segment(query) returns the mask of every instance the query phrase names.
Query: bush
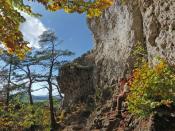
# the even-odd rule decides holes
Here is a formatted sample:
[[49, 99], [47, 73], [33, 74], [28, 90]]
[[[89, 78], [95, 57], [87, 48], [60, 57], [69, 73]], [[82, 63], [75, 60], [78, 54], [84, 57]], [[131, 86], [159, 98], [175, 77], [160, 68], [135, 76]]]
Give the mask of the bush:
[[133, 80], [131, 83], [131, 91], [128, 96], [127, 98], [128, 104], [128, 111], [136, 115], [144, 117], [154, 112], [154, 109], [162, 105], [169, 106], [175, 101], [175, 75], [173, 70], [164, 60], [160, 60], [160, 61], [157, 65], [152, 68], [150, 68], [148, 64], [144, 64], [139, 68], [135, 69], [133, 72]]
[[10, 101], [10, 103], [8, 107], [8, 111], [3, 108], [5, 107], [1, 106], [0, 107], [0, 128], [6, 130], [21, 130], [28, 129], [32, 126], [39, 127], [44, 129], [49, 127], [50, 121], [49, 113], [49, 109], [43, 108], [43, 105], [38, 106], [40, 105], [35, 104], [32, 106], [26, 103], [23, 103], [21, 102], [17, 99]]

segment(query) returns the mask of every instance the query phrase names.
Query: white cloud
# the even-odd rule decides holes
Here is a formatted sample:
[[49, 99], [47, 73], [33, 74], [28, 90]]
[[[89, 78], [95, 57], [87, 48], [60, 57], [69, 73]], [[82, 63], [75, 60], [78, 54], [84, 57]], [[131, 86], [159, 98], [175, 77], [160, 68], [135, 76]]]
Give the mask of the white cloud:
[[48, 30], [47, 29], [39, 19], [31, 16], [23, 12], [21, 12], [21, 14], [26, 20], [25, 22], [21, 24], [20, 29], [24, 36], [24, 40], [28, 41], [29, 43], [30, 41], [30, 45], [28, 46], [35, 48], [40, 48], [39, 43], [38, 44], [39, 38], [38, 38], [44, 31]]

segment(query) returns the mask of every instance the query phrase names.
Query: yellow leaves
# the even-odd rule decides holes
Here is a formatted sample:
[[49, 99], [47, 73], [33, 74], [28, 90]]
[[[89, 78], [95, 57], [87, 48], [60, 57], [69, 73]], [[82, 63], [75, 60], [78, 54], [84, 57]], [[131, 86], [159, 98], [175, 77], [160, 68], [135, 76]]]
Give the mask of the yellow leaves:
[[102, 10], [96, 9], [89, 9], [87, 12], [87, 17], [90, 18], [97, 16], [100, 16], [102, 12], [100, 11]]
[[[22, 0], [0, 0], [0, 42], [5, 45], [5, 46], [10, 54], [15, 54], [22, 59], [23, 59], [26, 53], [26, 52], [30, 50], [27, 46], [28, 42], [24, 41], [23, 36], [19, 29], [20, 23], [25, 21], [25, 20], [15, 8], [19, 10], [23, 11], [31, 15], [37, 16], [38, 15], [33, 13], [30, 6], [24, 5], [24, 1]], [[47, 9], [51, 11], [55, 11], [63, 9], [67, 13], [72, 13], [74, 12], [81, 13], [85, 12], [89, 18], [100, 16], [104, 10], [111, 6], [113, 4], [113, 0], [97, 0], [93, 1], [75, 0], [36, 0], [40, 3], [43, 4], [46, 8]]]
[[23, 46], [19, 48], [15, 48], [14, 54], [15, 53], [22, 61], [25, 57], [26, 52], [27, 52], [31, 50], [32, 49], [27, 46], [28, 45], [23, 45]]
[[6, 48], [9, 54], [15, 54], [21, 58], [21, 59], [24, 58], [25, 54], [29, 49], [27, 46], [28, 42], [27, 42], [23, 40], [23, 36], [21, 32], [19, 31], [19, 27], [21, 22], [24, 22], [24, 19], [16, 9], [15, 11], [15, 7], [19, 7], [19, 9], [24, 10], [29, 13], [31, 12], [31, 11], [30, 7], [26, 6], [23, 5], [23, 1], [15, 0], [9, 0], [5, 1], [0, 1], [0, 9], [3, 13], [3, 16], [0, 16], [0, 38], [1, 44], [3, 44]]
[[100, 5], [102, 6], [98, 8], [104, 9], [107, 8], [113, 4], [113, 0], [100, 0], [98, 1], [99, 5]]
[[61, 8], [58, 4], [54, 3], [55, 4], [51, 4], [47, 6], [47, 10], [48, 9], [52, 11], [56, 11], [61, 9], [62, 7]]
[[58, 116], [59, 121], [57, 122], [59, 123], [63, 122], [65, 118], [65, 112], [66, 111], [62, 110], [60, 116]]
[[65, 5], [64, 10], [66, 13], [71, 13], [75, 11], [67, 6], [66, 7]]
[[136, 79], [140, 77], [140, 70], [138, 69], [134, 69], [133, 73], [133, 77]]
[[155, 66], [155, 69], [156, 73], [160, 74], [166, 66], [165, 62], [162, 60]]
[[7, 48], [7, 52], [12, 55], [13, 54], [14, 54], [20, 58], [21, 60], [25, 58], [26, 51], [27, 52], [31, 50], [31, 49], [32, 48], [28, 47], [26, 43], [19, 45], [17, 44], [19, 43], [14, 43], [10, 41], [7, 42], [9, 43], [4, 43], [5, 47]]
[[160, 103], [167, 106], [167, 107], [171, 107], [170, 106], [173, 102], [173, 101], [169, 99], [167, 100], [161, 100], [161, 102]]
[[46, 8], [52, 11], [56, 11], [62, 9], [67, 13], [71, 13], [75, 12], [80, 13], [86, 12], [87, 13], [87, 17], [91, 18], [96, 16], [100, 16], [103, 10], [107, 9], [109, 7], [113, 4], [113, 0], [98, 0], [92, 1], [76, 0], [71, 0], [73, 1], [67, 0], [54, 1], [52, 0], [38, 0], [38, 2], [42, 3]]
[[87, 13], [87, 17], [92, 18], [92, 17], [96, 17], [101, 15], [103, 10], [107, 9], [109, 7], [113, 4], [113, 0], [98, 0], [95, 2], [88, 8]]
[[[49, 127], [50, 122], [50, 118], [49, 116], [50, 112], [48, 108], [44, 108], [44, 103], [43, 105], [37, 104], [36, 104], [32, 106], [26, 103], [22, 103], [17, 100], [13, 100], [12, 102], [11, 100], [8, 109], [8, 111], [4, 110], [4, 108], [2, 107], [0, 107], [0, 127], [1, 129], [10, 130], [18, 130], [16, 131], [20, 130], [20, 131], [24, 130], [34, 124], [42, 126], [44, 131], [46, 127]], [[16, 109], [16, 105], [18, 104], [20, 108], [18, 109]]]
[[112, 5], [114, 1], [112, 0], [105, 0], [105, 2], [103, 3], [105, 3], [109, 6], [111, 6]]
[[133, 80], [131, 83], [131, 91], [127, 99], [128, 103], [128, 108], [130, 112], [136, 114], [134, 115], [139, 115], [144, 116], [149, 115], [153, 110], [161, 105], [164, 105], [169, 107], [174, 101], [175, 103], [174, 98], [175, 94], [173, 93], [175, 90], [175, 73], [172, 68], [168, 66], [168, 65], [164, 60], [160, 59], [159, 63], [152, 68], [148, 66], [148, 63], [143, 64], [140, 68], [136, 68], [133, 72]]

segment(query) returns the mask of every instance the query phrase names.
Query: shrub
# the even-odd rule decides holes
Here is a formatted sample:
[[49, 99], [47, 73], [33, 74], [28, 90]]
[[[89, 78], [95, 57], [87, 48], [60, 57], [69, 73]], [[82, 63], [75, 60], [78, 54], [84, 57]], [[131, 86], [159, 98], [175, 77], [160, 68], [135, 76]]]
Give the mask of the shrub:
[[160, 61], [157, 65], [152, 68], [150, 68], [148, 64], [144, 64], [139, 68], [135, 69], [133, 72], [133, 80], [131, 83], [131, 91], [128, 96], [127, 98], [128, 104], [128, 111], [136, 115], [145, 117], [154, 112], [154, 109], [162, 105], [168, 106], [174, 102], [175, 94], [175, 75], [173, 70], [164, 60], [160, 60]]
[[40, 105], [40, 106], [36, 104], [32, 106], [26, 103], [23, 103], [18, 100], [19, 99], [15, 99], [11, 101], [8, 107], [8, 111], [3, 109], [5, 108], [2, 106], [0, 106], [0, 128], [6, 130], [16, 130], [20, 129], [21, 130], [28, 129], [32, 126], [38, 126], [45, 129], [49, 127], [50, 120], [49, 113], [49, 109], [47, 109], [43, 108], [43, 105]]
[[132, 48], [131, 55], [134, 60], [134, 67], [137, 68], [141, 66], [147, 61], [147, 56], [148, 58], [146, 48], [143, 43], [139, 42], [137, 42]]

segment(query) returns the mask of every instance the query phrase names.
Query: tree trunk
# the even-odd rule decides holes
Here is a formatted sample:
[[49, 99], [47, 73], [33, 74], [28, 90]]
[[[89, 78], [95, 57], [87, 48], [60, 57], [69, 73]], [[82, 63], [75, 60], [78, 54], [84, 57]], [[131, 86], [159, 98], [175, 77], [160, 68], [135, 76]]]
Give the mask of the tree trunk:
[[51, 125], [51, 129], [54, 129], [52, 130], [56, 129], [56, 123], [54, 111], [53, 99], [52, 94], [53, 89], [52, 84], [52, 79], [51, 81], [52, 75], [54, 64], [54, 60], [55, 62], [54, 58], [54, 54], [55, 46], [53, 41], [51, 41], [52, 45], [52, 53], [51, 60], [51, 64], [49, 72], [48, 82], [49, 88], [49, 96], [50, 110]]
[[[31, 66], [27, 65], [27, 73], [28, 71], [27, 75], [29, 80], [28, 92], [29, 100], [30, 105], [33, 106], [33, 100], [31, 91], [33, 80], [32, 82], [31, 74], [30, 67]], [[30, 129], [31, 131], [35, 131], [35, 121], [30, 127]], [[33, 116], [35, 112], [33, 108], [32, 109], [31, 113]]]
[[58, 93], [61, 98], [62, 100], [63, 98], [63, 97], [60, 90], [58, 86], [56, 86]]
[[52, 94], [52, 89], [53, 91], [52, 87], [52, 83], [49, 81], [48, 80], [49, 88], [49, 99], [50, 109], [50, 113], [51, 125], [51, 129], [56, 129], [56, 123], [54, 111], [53, 99]]
[[32, 82], [31, 73], [29, 65], [27, 65], [27, 70], [28, 72], [27, 77], [28, 75], [29, 83], [28, 92], [30, 105], [33, 105], [33, 100], [31, 90], [32, 86]]
[[30, 105], [33, 105], [33, 100], [31, 90], [32, 85], [33, 84], [29, 83], [28, 92]]
[[[10, 90], [11, 76], [12, 69], [12, 65], [11, 62], [9, 68], [8, 81], [6, 89], [6, 104], [5, 102], [6, 106], [7, 110], [8, 110], [9, 101], [10, 97]], [[11, 61], [11, 58], [10, 59]]]
[[8, 88], [6, 91], [6, 103], [5, 104], [7, 109], [8, 109], [9, 101], [10, 94]]

